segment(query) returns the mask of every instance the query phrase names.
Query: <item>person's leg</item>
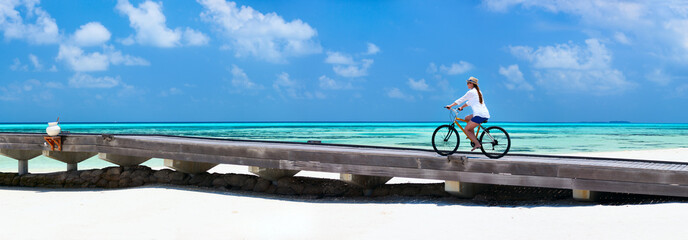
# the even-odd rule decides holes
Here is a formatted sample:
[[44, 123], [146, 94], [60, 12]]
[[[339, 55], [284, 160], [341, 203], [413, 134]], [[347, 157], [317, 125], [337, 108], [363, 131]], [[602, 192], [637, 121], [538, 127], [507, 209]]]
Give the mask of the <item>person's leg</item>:
[[464, 119], [467, 121], [469, 121], [473, 118], [473, 114], [469, 114], [471, 115], [467, 115]]
[[474, 146], [472, 150], [470, 151], [474, 151], [476, 149], [481, 147], [481, 145], [476, 136], [475, 137], [475, 132], [474, 130], [478, 125], [479, 124], [472, 121], [469, 121], [465, 129], [466, 130], [466, 134], [469, 138], [474, 144]]

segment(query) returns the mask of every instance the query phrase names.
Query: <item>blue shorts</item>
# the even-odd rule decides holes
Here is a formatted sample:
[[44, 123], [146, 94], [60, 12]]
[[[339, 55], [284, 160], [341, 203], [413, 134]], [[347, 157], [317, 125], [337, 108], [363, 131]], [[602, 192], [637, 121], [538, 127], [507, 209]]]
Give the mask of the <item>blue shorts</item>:
[[479, 124], [486, 122], [488, 119], [489, 118], [484, 118], [479, 116], [475, 116], [471, 118], [471, 121]]

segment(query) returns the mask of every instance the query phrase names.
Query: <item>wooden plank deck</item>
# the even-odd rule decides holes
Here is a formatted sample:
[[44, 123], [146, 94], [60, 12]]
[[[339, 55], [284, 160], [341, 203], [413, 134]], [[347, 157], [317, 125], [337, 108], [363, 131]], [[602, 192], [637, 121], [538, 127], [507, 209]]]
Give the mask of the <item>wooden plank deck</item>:
[[[491, 184], [556, 188], [688, 197], [688, 163], [619, 159], [512, 154], [495, 160], [476, 153], [459, 153], [449, 157], [444, 157], [427, 150], [317, 144], [264, 142], [152, 135], [107, 135], [69, 134], [64, 137], [63, 152], [97, 152], [133, 156], [161, 158], [186, 161], [241, 165], [294, 170], [304, 170], [379, 176], [420, 178]], [[0, 133], [0, 148], [30, 150], [49, 150], [40, 134]]]

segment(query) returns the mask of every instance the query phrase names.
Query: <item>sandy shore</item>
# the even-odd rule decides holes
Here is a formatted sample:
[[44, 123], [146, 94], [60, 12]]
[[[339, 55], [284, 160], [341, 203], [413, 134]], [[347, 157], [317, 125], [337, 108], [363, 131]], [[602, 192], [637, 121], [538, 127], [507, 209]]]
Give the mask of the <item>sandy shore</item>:
[[[123, 190], [61, 190], [14, 188], [0, 188], [0, 238], [5, 239], [399, 239], [454, 239], [466, 237], [470, 239], [604, 239], [677, 239], [687, 235], [688, 231], [679, 220], [688, 213], [688, 203], [672, 203], [641, 205], [604, 206], [595, 204], [563, 203], [514, 207], [502, 206], [485, 206], [467, 201], [449, 201], [421, 199], [386, 199], [378, 200], [358, 199], [338, 200], [334, 199], [316, 200], [282, 198], [278, 196], [242, 193], [231, 193], [160, 186], [149, 186]], [[654, 160], [683, 160], [680, 156], [688, 156], [688, 149], [663, 150], [584, 154], [605, 157], [649, 157]], [[245, 167], [223, 165], [211, 170], [219, 172], [246, 172]], [[302, 176], [336, 178], [337, 174], [306, 172]], [[394, 183], [417, 182], [413, 179], [394, 178]]]

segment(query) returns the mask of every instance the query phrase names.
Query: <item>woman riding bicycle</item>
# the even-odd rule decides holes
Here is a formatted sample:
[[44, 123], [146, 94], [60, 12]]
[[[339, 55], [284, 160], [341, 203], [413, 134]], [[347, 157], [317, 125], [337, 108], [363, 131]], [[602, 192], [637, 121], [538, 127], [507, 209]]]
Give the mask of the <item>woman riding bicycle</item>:
[[466, 116], [464, 120], [469, 121], [465, 129], [466, 130], [466, 134], [469, 138], [474, 144], [472, 151], [476, 149], [481, 148], [481, 143], [477, 139], [475, 135], [474, 129], [480, 124], [486, 122], [490, 117], [489, 112], [484, 102], [483, 96], [478, 86], [478, 79], [474, 77], [470, 77], [467, 81], [467, 86], [469, 90], [465, 95], [455, 101], [450, 105], [444, 106], [449, 109], [454, 106], [459, 105], [464, 102], [466, 103], [457, 109], [460, 111], [462, 111], [464, 107], [471, 106], [473, 114]]

